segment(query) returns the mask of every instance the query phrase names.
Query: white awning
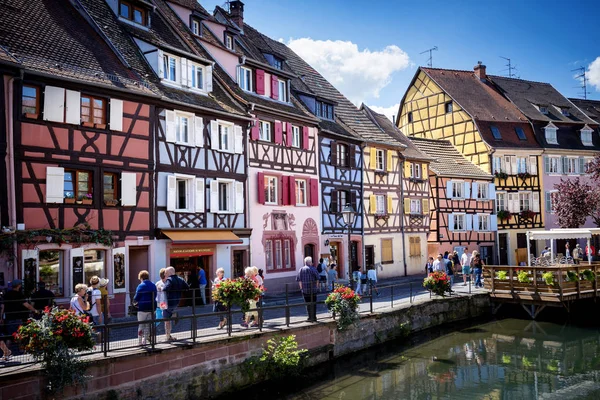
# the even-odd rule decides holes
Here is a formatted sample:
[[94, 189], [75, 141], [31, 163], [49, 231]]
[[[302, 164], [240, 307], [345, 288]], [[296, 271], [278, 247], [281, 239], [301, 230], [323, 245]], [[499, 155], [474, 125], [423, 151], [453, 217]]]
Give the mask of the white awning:
[[553, 229], [551, 230], [537, 230], [527, 231], [527, 237], [531, 240], [542, 240], [565, 239], [589, 239], [592, 235], [592, 231], [589, 229]]

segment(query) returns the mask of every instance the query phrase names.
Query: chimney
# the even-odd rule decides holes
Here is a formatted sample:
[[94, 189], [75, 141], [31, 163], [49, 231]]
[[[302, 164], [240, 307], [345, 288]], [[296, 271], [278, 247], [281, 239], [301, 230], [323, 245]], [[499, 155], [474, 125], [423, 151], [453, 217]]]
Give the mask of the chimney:
[[483, 62], [479, 61], [478, 62], [478, 63], [474, 68], [475, 75], [481, 80], [483, 81], [486, 80], [487, 77], [486, 72], [486, 66], [481, 63]]
[[243, 27], [244, 19], [243, 21], [244, 7], [244, 3], [238, 0], [234, 0], [229, 2], [229, 13], [231, 18], [238, 26], [243, 31]]

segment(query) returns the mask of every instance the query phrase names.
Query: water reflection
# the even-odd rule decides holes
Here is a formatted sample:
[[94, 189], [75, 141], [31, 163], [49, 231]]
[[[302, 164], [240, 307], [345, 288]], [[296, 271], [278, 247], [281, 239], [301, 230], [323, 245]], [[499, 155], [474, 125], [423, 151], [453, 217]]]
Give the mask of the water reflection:
[[336, 364], [329, 378], [288, 396], [279, 394], [276, 398], [297, 399], [347, 399], [351, 400], [372, 399], [544, 399], [600, 399], [600, 334], [598, 330], [519, 320], [503, 320], [452, 333], [407, 350], [399, 351], [355, 369], [349, 369], [348, 360]]

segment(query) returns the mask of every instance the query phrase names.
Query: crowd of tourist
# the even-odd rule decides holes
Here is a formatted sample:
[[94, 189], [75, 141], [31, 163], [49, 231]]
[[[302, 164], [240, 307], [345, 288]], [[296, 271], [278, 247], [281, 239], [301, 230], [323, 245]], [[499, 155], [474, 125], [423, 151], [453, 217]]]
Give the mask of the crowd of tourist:
[[443, 254], [438, 254], [436, 259], [430, 256], [425, 266], [425, 273], [428, 274], [435, 272], [444, 272], [450, 279], [451, 286], [453, 286], [455, 275], [462, 274], [463, 286], [467, 286], [469, 278], [473, 282], [475, 287], [483, 288], [482, 275], [485, 264], [479, 252], [475, 250], [470, 254], [467, 247], [463, 253], [460, 257], [456, 250], [451, 253], [447, 251]]

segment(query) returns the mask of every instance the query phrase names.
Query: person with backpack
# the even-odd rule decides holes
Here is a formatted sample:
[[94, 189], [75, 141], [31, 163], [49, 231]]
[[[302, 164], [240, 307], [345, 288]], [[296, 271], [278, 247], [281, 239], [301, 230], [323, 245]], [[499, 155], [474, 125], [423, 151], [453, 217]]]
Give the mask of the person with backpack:
[[[171, 266], [165, 269], [165, 275], [167, 278], [163, 290], [166, 294], [167, 304], [167, 308], [163, 310], [163, 317], [169, 319], [174, 318], [173, 326], [176, 324], [177, 314], [176, 309], [182, 296], [182, 292], [189, 289], [189, 285], [180, 277], [176, 273], [174, 267]], [[171, 335], [172, 325], [170, 321], [165, 324], [166, 335], [168, 343], [177, 339]]]
[[[443, 261], [445, 265], [445, 272], [448, 277], [449, 277], [450, 281], [450, 288], [452, 288], [454, 281], [454, 276], [453, 263], [451, 259], [447, 258], [446, 257]], [[449, 290], [452, 291], [452, 289]]]
[[318, 281], [319, 292], [323, 291], [327, 293], [327, 269], [323, 258], [320, 258], [317, 267], [317, 271], [319, 274], [319, 283]]
[[473, 251], [473, 256], [471, 262], [471, 268], [475, 277], [475, 287], [483, 287], [483, 285], [481, 281], [482, 273], [483, 266], [485, 265], [478, 252], [477, 251]]

